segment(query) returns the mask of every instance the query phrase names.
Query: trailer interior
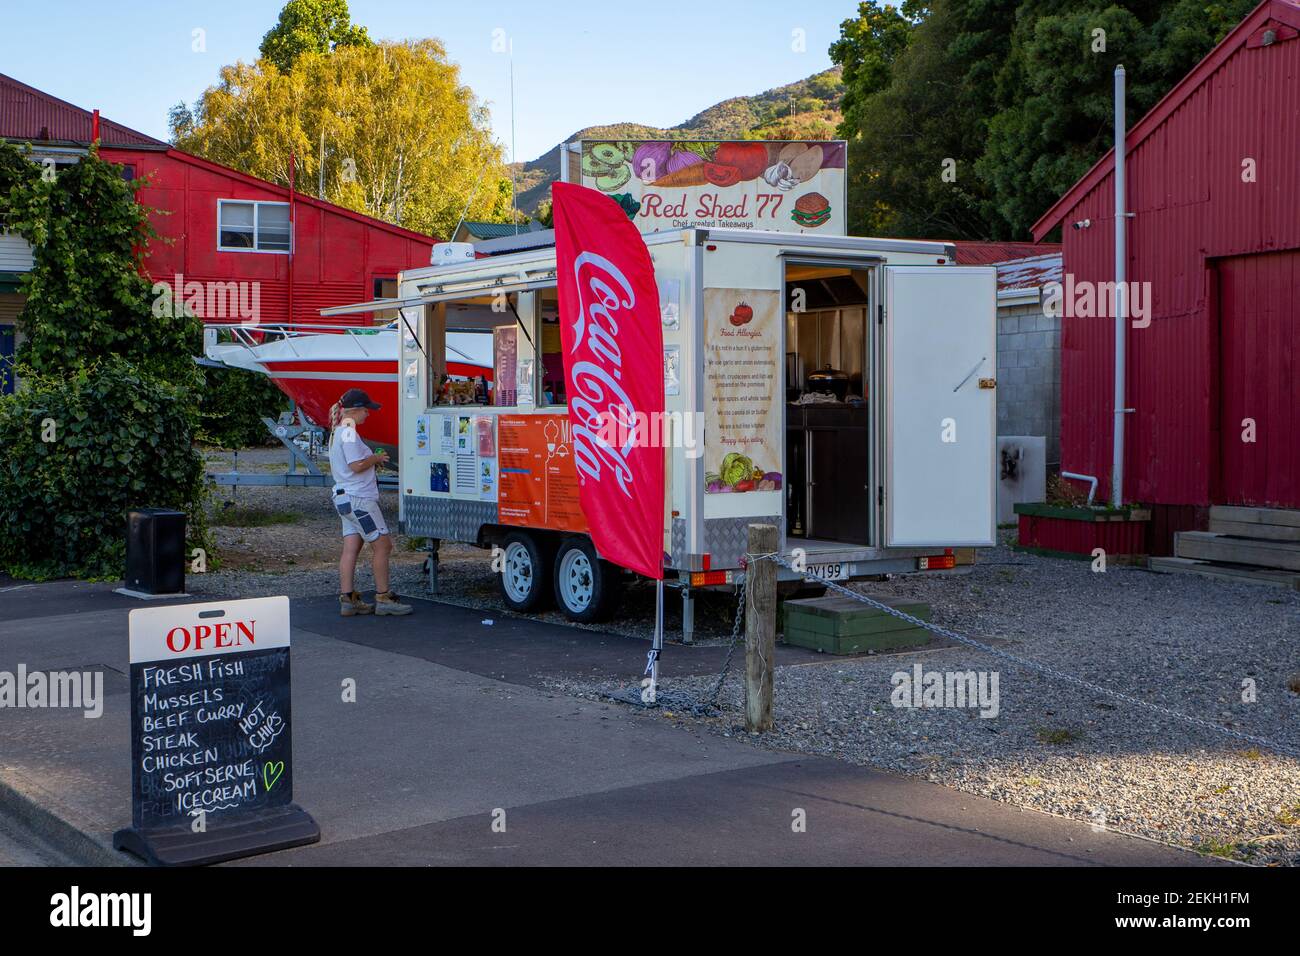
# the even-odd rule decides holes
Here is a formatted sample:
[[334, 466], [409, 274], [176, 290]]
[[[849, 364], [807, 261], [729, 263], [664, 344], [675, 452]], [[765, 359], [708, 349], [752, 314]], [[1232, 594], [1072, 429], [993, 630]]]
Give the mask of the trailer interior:
[[785, 377], [786, 535], [806, 548], [847, 544], [872, 546], [871, 450], [874, 440], [870, 402], [874, 389], [868, 317], [871, 313], [874, 268], [789, 260], [785, 265]]

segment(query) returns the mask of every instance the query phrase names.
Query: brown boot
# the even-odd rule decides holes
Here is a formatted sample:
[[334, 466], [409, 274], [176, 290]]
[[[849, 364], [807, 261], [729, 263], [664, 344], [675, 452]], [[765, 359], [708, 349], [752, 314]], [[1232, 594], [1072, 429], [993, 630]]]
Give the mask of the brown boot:
[[359, 591], [349, 593], [341, 593], [339, 597], [341, 616], [346, 617], [357, 615], [366, 615], [374, 613], [375, 606], [364, 601]]
[[389, 593], [376, 593], [375, 613], [379, 616], [403, 616], [412, 613], [413, 609], [410, 605], [399, 603], [396, 596], [390, 589]]

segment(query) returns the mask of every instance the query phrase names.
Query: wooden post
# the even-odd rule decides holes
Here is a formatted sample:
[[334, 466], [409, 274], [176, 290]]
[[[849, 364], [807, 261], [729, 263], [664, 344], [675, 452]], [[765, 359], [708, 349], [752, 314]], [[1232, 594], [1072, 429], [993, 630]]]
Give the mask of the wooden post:
[[[777, 566], [772, 560], [750, 560], [746, 568], [746, 727], [751, 732], [765, 732], [773, 727], [773, 707]], [[751, 523], [748, 527], [748, 553], [754, 555], [771, 554], [778, 550], [778, 527]]]

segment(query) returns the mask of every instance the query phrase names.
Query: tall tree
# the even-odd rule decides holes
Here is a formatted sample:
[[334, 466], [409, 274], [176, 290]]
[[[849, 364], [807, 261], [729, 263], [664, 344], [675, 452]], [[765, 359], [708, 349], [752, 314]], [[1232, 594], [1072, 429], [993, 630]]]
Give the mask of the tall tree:
[[290, 153], [296, 155], [300, 189], [311, 192], [323, 174], [326, 200], [419, 231], [448, 236], [464, 211], [471, 220], [504, 221], [510, 218], [508, 175], [501, 150], [487, 126], [487, 116], [436, 39], [337, 47], [333, 52], [303, 52], [286, 72], [267, 60], [223, 67], [219, 84], [205, 91], [193, 111], [174, 118], [172, 133], [177, 147], [283, 185], [288, 182]]
[[927, 6], [903, 7], [903, 18], [915, 21], [901, 50], [890, 41], [888, 9], [861, 3], [857, 20], [845, 21], [831, 55], [845, 65], [846, 96], [841, 135], [850, 141], [851, 226], [855, 232], [939, 238], [1027, 238], [1030, 225], [1111, 145], [1112, 76], [1115, 63], [1124, 62], [1129, 72], [1129, 115], [1134, 120], [1151, 107], [1252, 8], [1255, 0], [1075, 0], [933, 0]]
[[365, 28], [351, 24], [350, 13], [346, 0], [289, 0], [281, 11], [277, 24], [264, 37], [259, 49], [261, 56], [286, 72], [303, 53], [328, 53], [341, 46], [369, 46], [372, 42]]
[[1129, 0], [1121, 5], [1103, 0], [1082, 0], [1063, 10], [1058, 0], [1021, 0], [1008, 56], [997, 77], [998, 111], [990, 118], [988, 143], [977, 169], [992, 191], [997, 212], [1015, 234], [1027, 236], [1031, 224], [1113, 144], [1113, 70], [1121, 62], [1128, 73], [1128, 112], [1130, 125], [1155, 104], [1255, 5], [1256, 0]]

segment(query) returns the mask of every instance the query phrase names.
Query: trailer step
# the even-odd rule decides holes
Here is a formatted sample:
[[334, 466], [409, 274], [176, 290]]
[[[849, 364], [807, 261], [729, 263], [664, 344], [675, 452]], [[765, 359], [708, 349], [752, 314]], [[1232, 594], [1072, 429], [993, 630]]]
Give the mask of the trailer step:
[[1300, 542], [1273, 541], [1194, 531], [1176, 533], [1174, 546], [1175, 556], [1190, 559], [1223, 563], [1246, 565], [1290, 571], [1300, 571]]
[[1300, 590], [1300, 574], [1243, 565], [1202, 561], [1175, 557], [1150, 557], [1148, 566], [1150, 570], [1161, 573], [1188, 573], [1204, 577], [1241, 583], [1254, 583]]

